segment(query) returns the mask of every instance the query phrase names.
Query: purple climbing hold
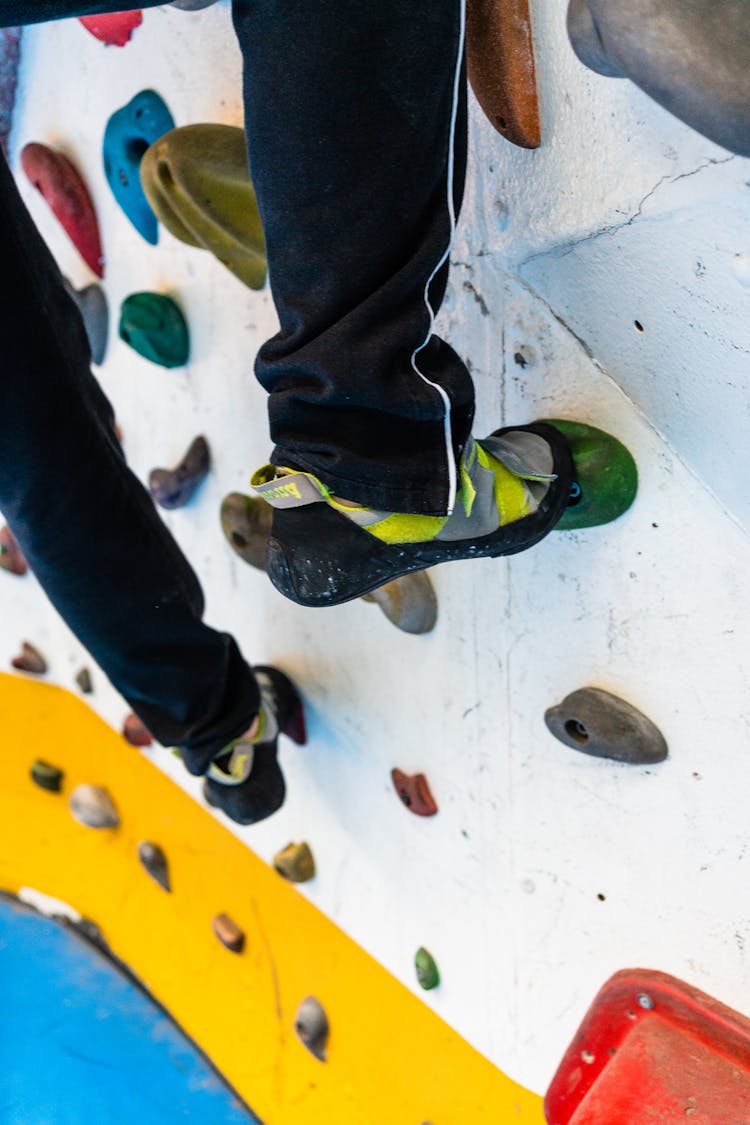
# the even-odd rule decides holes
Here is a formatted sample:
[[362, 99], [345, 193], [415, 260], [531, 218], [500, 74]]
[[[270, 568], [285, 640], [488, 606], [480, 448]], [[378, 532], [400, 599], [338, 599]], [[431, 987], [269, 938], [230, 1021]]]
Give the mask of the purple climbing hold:
[[202, 435], [193, 441], [180, 463], [172, 470], [158, 468], [151, 471], [149, 478], [149, 488], [157, 504], [166, 509], [174, 509], [186, 505], [210, 469], [210, 451], [207, 441]]

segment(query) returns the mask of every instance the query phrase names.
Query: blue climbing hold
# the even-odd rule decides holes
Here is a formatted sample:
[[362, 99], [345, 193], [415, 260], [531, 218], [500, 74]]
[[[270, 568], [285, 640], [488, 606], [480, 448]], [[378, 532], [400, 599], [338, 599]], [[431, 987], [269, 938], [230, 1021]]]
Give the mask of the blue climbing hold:
[[111, 116], [104, 131], [103, 154], [105, 175], [117, 202], [140, 234], [151, 244], [156, 244], [158, 237], [157, 219], [148, 203], [140, 182], [140, 163], [145, 152], [155, 141], [175, 127], [175, 123], [163, 99], [154, 90], [146, 89], [137, 94], [130, 102]]

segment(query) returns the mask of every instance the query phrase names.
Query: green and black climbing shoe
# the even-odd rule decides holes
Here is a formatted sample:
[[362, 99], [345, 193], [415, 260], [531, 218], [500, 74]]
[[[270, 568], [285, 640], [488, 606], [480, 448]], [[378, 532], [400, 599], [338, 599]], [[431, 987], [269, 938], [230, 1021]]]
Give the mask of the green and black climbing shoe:
[[[590, 526], [617, 518], [632, 502], [638, 477], [631, 457], [621, 444], [602, 431], [577, 423], [537, 422], [530, 425], [500, 429], [481, 441], [470, 439], [462, 456], [457, 500], [453, 513], [441, 517], [377, 511], [343, 501], [311, 473], [267, 465], [254, 474], [251, 482], [256, 492], [275, 509], [266, 566], [272, 583], [289, 599], [306, 606], [331, 606], [362, 595], [400, 576], [444, 562], [470, 558], [509, 555], [531, 548], [562, 522], [570, 504], [581, 511], [566, 527]], [[620, 467], [599, 493], [597, 479], [615, 454]]]
[[284, 801], [286, 791], [284, 778], [277, 759], [278, 736], [284, 734], [301, 746], [306, 742], [304, 711], [300, 696], [289, 678], [273, 666], [255, 666], [253, 670], [261, 693], [260, 723], [258, 733], [251, 741], [239, 739], [227, 746], [210, 764], [204, 784], [204, 795], [209, 805], [220, 809], [239, 824], [249, 825], [267, 818], [280, 808]]

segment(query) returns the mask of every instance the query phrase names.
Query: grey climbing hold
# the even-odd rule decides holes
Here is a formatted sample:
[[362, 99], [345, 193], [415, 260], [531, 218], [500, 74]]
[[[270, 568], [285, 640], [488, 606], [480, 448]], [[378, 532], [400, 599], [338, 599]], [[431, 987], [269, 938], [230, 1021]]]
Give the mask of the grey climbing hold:
[[141, 841], [138, 846], [138, 856], [142, 865], [149, 875], [167, 892], [171, 892], [171, 886], [167, 858], [162, 848], [158, 845], [148, 841]]
[[79, 290], [74, 289], [68, 279], [64, 278], [65, 287], [77, 306], [82, 317], [91, 352], [92, 361], [99, 366], [103, 363], [107, 348], [109, 329], [109, 311], [107, 299], [103, 287], [96, 283], [91, 284]]
[[314, 878], [316, 873], [314, 858], [310, 848], [306, 841], [298, 844], [290, 843], [274, 856], [273, 864], [276, 871], [291, 882], [304, 883]]
[[69, 804], [70, 810], [73, 816], [77, 821], [85, 826], [97, 829], [116, 828], [120, 822], [120, 818], [116, 808], [107, 790], [102, 787], [85, 784], [76, 787], [71, 794]]
[[602, 689], [587, 687], [578, 690], [569, 695], [558, 705], [549, 709], [545, 715], [545, 722], [552, 734], [567, 746], [589, 755], [631, 764], [654, 764], [664, 760], [668, 753], [667, 743], [658, 728], [644, 715], [629, 703]]
[[37, 786], [49, 792], [60, 793], [64, 777], [64, 773], [60, 768], [50, 764], [40, 759], [36, 759], [31, 766], [30, 775], [32, 780]]
[[327, 1016], [321, 1004], [316, 998], [309, 996], [302, 1003], [297, 1012], [295, 1022], [295, 1031], [301, 1041], [314, 1057], [321, 1061], [326, 1061], [326, 1050], [329, 1033], [329, 1025]]
[[175, 509], [186, 505], [210, 470], [211, 461], [208, 443], [203, 436], [198, 436], [193, 441], [182, 459], [176, 467], [170, 470], [159, 468], [152, 470], [149, 477], [149, 489], [157, 504], [166, 509]]
[[75, 681], [80, 691], [84, 694], [91, 694], [93, 691], [93, 685], [90, 670], [86, 667], [82, 667], [76, 675]]
[[45, 658], [35, 646], [25, 640], [22, 644], [21, 653], [11, 659], [11, 666], [17, 670], [36, 675], [42, 675], [47, 672], [48, 666]]

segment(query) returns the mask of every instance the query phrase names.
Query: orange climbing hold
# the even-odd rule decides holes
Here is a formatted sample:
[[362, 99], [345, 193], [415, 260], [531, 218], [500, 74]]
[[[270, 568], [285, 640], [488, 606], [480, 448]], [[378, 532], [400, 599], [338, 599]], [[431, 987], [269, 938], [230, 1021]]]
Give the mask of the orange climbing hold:
[[467, 0], [467, 60], [468, 76], [477, 99], [485, 114], [497, 131], [514, 144], [527, 148], [537, 148], [542, 140], [536, 82], [534, 53], [528, 0]]
[[438, 811], [437, 805], [432, 795], [425, 775], [421, 773], [410, 776], [395, 767], [391, 772], [392, 781], [403, 804], [416, 815], [426, 817], [435, 815]]
[[144, 21], [141, 9], [130, 11], [84, 17], [79, 17], [80, 22], [94, 37], [108, 45], [123, 47], [130, 41], [133, 31]]

